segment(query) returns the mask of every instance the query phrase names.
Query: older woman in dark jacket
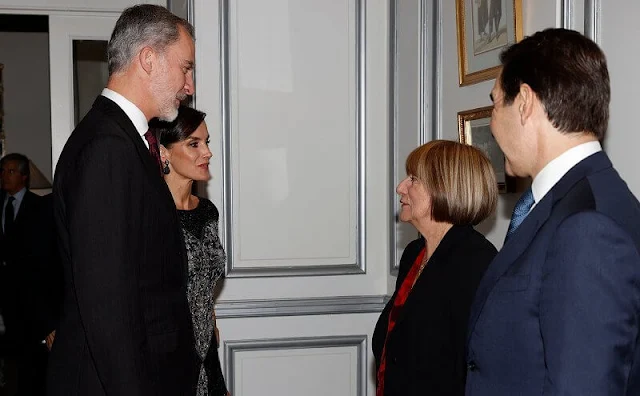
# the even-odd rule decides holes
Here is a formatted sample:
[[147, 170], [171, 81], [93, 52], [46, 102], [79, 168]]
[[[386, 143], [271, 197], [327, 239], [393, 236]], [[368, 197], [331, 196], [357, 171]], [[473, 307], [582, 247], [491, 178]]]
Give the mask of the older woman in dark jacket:
[[490, 162], [479, 149], [452, 141], [439, 140], [430, 142], [414, 150], [406, 160], [407, 177], [396, 188], [402, 204], [400, 219], [413, 225], [421, 236], [406, 247], [401, 259], [395, 291], [378, 320], [373, 337], [373, 350], [376, 361], [377, 377], [377, 396], [446, 395], [464, 395], [466, 366], [464, 348], [470, 306], [477, 286], [484, 272], [496, 253], [496, 248], [472, 227], [488, 217], [495, 209], [497, 201], [497, 184]]

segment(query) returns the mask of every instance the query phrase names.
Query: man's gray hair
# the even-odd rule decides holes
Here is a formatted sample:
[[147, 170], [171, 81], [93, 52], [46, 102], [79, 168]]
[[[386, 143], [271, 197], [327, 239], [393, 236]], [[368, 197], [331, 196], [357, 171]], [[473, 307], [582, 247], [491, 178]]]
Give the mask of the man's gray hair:
[[6, 163], [4, 162], [12, 161], [17, 163], [20, 174], [27, 177], [25, 185], [28, 189], [30, 185], [30, 161], [27, 156], [19, 153], [11, 153], [6, 155], [0, 159], [0, 167]]
[[181, 26], [193, 39], [194, 35], [194, 28], [188, 21], [173, 14], [165, 7], [149, 4], [140, 4], [125, 9], [117, 21], [108, 44], [107, 50], [109, 75], [123, 71], [143, 47], [148, 46], [159, 52], [164, 52], [165, 48], [179, 40], [180, 30]]

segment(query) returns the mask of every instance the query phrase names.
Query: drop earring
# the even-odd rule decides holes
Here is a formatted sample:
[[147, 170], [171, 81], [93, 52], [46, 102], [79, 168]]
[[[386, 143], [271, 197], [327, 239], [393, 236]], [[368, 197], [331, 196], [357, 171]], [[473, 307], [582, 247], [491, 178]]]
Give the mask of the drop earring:
[[164, 175], [168, 175], [170, 172], [169, 165], [169, 161], [167, 160], [164, 161], [164, 167], [163, 165], [162, 171]]

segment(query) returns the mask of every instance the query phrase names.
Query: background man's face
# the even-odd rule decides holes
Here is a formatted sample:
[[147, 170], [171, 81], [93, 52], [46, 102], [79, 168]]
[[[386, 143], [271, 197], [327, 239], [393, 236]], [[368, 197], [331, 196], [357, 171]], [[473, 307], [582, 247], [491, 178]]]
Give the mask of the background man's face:
[[0, 168], [0, 187], [9, 194], [13, 195], [18, 192], [25, 187], [27, 177], [21, 174], [19, 170], [19, 165], [17, 161], [13, 161], [9, 160], [3, 162]]

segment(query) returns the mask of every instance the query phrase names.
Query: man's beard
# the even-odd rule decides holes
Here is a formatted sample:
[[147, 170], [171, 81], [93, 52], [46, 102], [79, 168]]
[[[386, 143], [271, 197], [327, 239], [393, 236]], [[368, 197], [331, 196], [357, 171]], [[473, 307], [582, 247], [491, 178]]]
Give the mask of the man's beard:
[[178, 109], [173, 106], [169, 107], [167, 106], [163, 106], [158, 117], [161, 121], [173, 122], [177, 117], [178, 115]]
[[[178, 114], [178, 110], [180, 103], [186, 99], [187, 95], [183, 93], [180, 93], [170, 100], [168, 100], [160, 107], [159, 111], [160, 115], [159, 114], [158, 118], [163, 121], [173, 122], [177, 118]], [[174, 104], [175, 99], [179, 101], [177, 108]]]
[[153, 94], [156, 98], [169, 98], [171, 99], [166, 99], [161, 102], [158, 109], [158, 118], [163, 121], [172, 122], [178, 117], [178, 108], [180, 104], [179, 102], [177, 107], [174, 100], [181, 102], [188, 97], [186, 93], [180, 93], [171, 95], [165, 87], [165, 81], [162, 81], [154, 85]]

